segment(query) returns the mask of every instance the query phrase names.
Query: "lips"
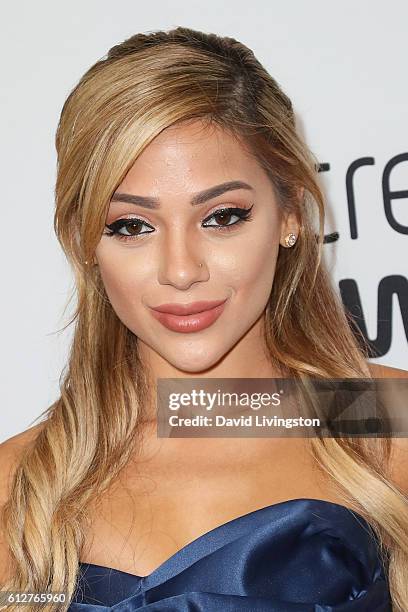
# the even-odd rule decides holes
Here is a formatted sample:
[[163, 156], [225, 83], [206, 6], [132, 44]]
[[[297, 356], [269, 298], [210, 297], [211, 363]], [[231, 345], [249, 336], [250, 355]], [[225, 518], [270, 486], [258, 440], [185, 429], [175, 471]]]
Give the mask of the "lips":
[[184, 333], [188, 333], [200, 331], [210, 326], [216, 321], [223, 311], [227, 300], [196, 302], [184, 305], [180, 304], [163, 304], [157, 307], [151, 309], [152, 315], [163, 325], [170, 330]]
[[199, 301], [188, 304], [172, 304], [170, 303], [162, 304], [156, 307], [152, 307], [155, 311], [177, 315], [187, 315], [194, 314], [209, 310], [218, 306], [227, 300], [223, 300], [211, 301]]

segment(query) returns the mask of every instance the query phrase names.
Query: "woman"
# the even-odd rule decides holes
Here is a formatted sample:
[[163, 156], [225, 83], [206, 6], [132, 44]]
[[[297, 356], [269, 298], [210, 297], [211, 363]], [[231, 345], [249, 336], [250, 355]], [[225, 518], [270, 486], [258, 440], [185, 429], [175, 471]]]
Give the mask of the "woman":
[[[4, 521], [0, 583], [10, 590], [66, 591], [66, 602], [53, 603], [49, 610], [145, 610], [386, 611], [408, 609], [408, 487], [401, 464], [407, 444], [385, 438], [158, 438], [156, 434], [156, 381], [160, 378], [363, 378], [407, 375], [406, 371], [369, 366], [321, 262], [325, 202], [316, 181], [316, 162], [296, 133], [291, 102], [246, 46], [234, 40], [179, 27], [171, 31], [136, 35], [114, 47], [83, 76], [64, 104], [56, 137], [58, 160], [55, 231], [74, 269], [78, 296], [75, 330], [68, 367], [61, 383], [61, 395], [38, 425], [2, 444]], [[312, 212], [317, 209], [321, 228], [316, 241]], [[169, 302], [178, 307], [178, 314], [159, 314]], [[194, 310], [213, 307], [209, 315], [193, 315]]]

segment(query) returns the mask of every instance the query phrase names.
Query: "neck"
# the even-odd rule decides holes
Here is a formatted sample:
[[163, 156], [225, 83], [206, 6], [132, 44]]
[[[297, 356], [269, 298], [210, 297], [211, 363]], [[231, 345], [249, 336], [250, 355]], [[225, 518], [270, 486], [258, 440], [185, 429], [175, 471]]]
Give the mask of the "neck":
[[252, 329], [250, 333], [243, 337], [224, 357], [211, 367], [197, 371], [184, 371], [176, 367], [148, 346], [139, 340], [138, 347], [140, 357], [145, 367], [148, 381], [148, 397], [141, 416], [141, 422], [147, 425], [157, 425], [156, 395], [157, 391], [157, 379], [164, 378], [196, 379], [205, 378], [287, 378], [289, 373], [283, 368], [273, 364], [267, 352], [261, 330], [260, 321], [259, 324]]

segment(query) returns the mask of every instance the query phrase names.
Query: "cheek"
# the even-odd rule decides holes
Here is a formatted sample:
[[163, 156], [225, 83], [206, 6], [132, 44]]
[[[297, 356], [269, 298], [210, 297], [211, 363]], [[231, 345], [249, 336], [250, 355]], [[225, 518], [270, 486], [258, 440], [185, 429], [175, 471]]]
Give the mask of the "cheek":
[[[279, 245], [279, 230], [275, 219], [268, 219], [254, 227], [254, 231], [249, 232], [246, 236], [218, 242], [215, 248], [207, 250], [206, 259], [210, 274], [208, 282], [210, 294], [229, 289], [236, 304], [251, 311], [251, 316], [260, 313], [265, 306], [271, 290], [274, 276]], [[96, 251], [101, 276], [107, 295], [114, 310], [123, 323], [136, 332], [137, 319], [143, 305], [143, 297], [148, 299], [158, 291], [157, 270], [157, 256], [152, 255], [142, 257], [137, 253], [123, 252], [120, 256], [115, 250], [114, 245], [100, 244]]]
[[131, 313], [137, 312], [140, 307], [141, 297], [146, 287], [147, 278], [149, 278], [149, 272], [145, 266], [136, 264], [130, 260], [128, 261], [119, 261], [113, 257], [108, 260], [98, 256], [99, 270], [106, 293], [114, 310], [123, 323], [127, 324], [130, 323]]
[[219, 256], [218, 261], [214, 262], [214, 268], [224, 272], [225, 280], [233, 289], [238, 299], [254, 301], [264, 301], [268, 299], [272, 286], [279, 247], [279, 234], [272, 224], [265, 224], [261, 229], [248, 236], [248, 240], [243, 240], [235, 244], [233, 249], [227, 245], [223, 257]]

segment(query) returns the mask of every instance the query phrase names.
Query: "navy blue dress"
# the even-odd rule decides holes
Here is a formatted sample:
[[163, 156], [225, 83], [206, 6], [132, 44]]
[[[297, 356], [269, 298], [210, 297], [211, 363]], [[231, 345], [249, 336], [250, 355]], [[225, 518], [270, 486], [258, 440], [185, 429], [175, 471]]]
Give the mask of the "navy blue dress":
[[178, 551], [147, 576], [143, 577], [95, 564], [81, 563], [76, 591], [69, 608], [69, 612], [94, 612], [112, 610], [116, 612], [315, 612], [392, 612], [391, 601], [387, 580], [387, 569], [382, 566], [378, 550], [378, 542], [370, 526], [361, 515], [341, 505], [323, 500], [302, 498], [285, 501], [255, 510], [225, 523], [198, 537]]

